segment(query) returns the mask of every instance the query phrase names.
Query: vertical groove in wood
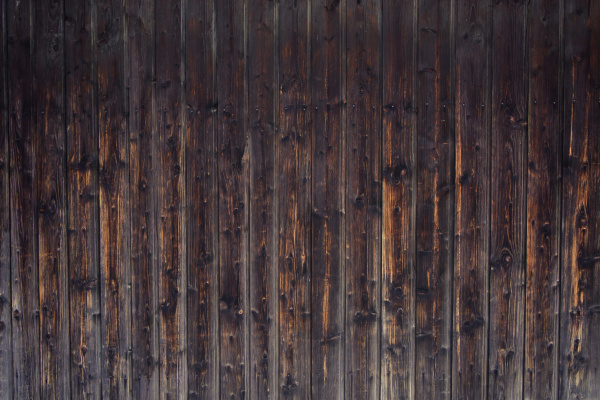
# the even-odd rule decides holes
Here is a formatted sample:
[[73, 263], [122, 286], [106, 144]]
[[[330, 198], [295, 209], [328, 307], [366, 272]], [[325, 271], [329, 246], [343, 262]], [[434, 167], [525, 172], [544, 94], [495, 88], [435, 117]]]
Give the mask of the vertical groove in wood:
[[384, 0], [382, 6], [383, 62], [383, 76], [386, 81], [383, 88], [383, 169], [382, 184], [383, 194], [382, 289], [381, 385], [381, 398], [414, 398], [415, 384], [414, 370], [415, 366], [415, 309], [414, 279], [416, 245], [414, 232], [416, 211], [415, 198], [417, 171], [415, 148], [416, 141], [417, 113], [416, 95], [414, 85], [416, 80], [414, 45], [416, 1], [404, 2], [399, 10], [396, 2]]
[[34, 112], [34, 142], [36, 154], [36, 170], [41, 172], [36, 179], [38, 242], [41, 348], [40, 346], [41, 398], [68, 398], [70, 389], [69, 376], [69, 318], [67, 282], [66, 206], [65, 185], [65, 132], [64, 115], [65, 109], [64, 92], [64, 40], [63, 7], [62, 1], [50, 1], [48, 2], [36, 2], [33, 11], [34, 41]]
[[456, 170], [455, 175], [456, 195], [456, 216], [454, 288], [455, 307], [454, 315], [453, 382], [453, 398], [484, 398], [487, 391], [487, 337], [488, 331], [489, 212], [490, 110], [489, 98], [490, 64], [488, 59], [490, 42], [489, 31], [491, 2], [466, 1], [457, 3], [456, 16], [456, 104], [455, 113], [456, 135]]
[[367, 0], [359, 2], [348, 2], [346, 6], [346, 61], [347, 110], [346, 121], [347, 142], [345, 154], [347, 158], [346, 225], [346, 325], [345, 398], [368, 399], [376, 398], [379, 386], [379, 375], [376, 371], [379, 357], [380, 278], [381, 270], [381, 151], [382, 139], [379, 123], [381, 115], [381, 96], [379, 92], [379, 35], [378, 14], [379, 2], [375, 0]]
[[122, 0], [105, 0], [97, 4], [97, 43], [98, 103], [99, 177], [100, 231], [100, 246], [102, 353], [102, 398], [131, 398], [130, 350], [131, 346], [131, 319], [129, 207], [129, 141], [126, 128], [125, 65], [124, 8]]
[[600, 142], [598, 133], [600, 129], [600, 56], [597, 50], [600, 46], [600, 4], [592, 1], [567, 1], [564, 6], [564, 56], [562, 60], [564, 67], [564, 118], [563, 163], [562, 167], [563, 189], [562, 219], [564, 236], [562, 240], [562, 290], [560, 353], [561, 381], [559, 398], [592, 398], [599, 393], [598, 367], [600, 362], [599, 332], [597, 328], [600, 320], [599, 306], [600, 302], [600, 244], [598, 237], [600, 230], [600, 201], [597, 196], [600, 191]]
[[345, 179], [344, 157], [345, 151], [342, 128], [342, 116], [345, 103], [342, 97], [343, 84], [341, 75], [343, 46], [342, 35], [342, 13], [346, 1], [332, 0], [312, 0], [310, 7], [309, 35], [311, 80], [310, 85], [312, 152], [312, 237], [311, 308], [312, 398], [342, 399], [344, 394], [344, 269], [344, 258], [343, 231], [344, 207], [343, 191]]
[[274, 65], [275, 45], [275, 2], [270, 0], [249, 0], [247, 7], [247, 41], [248, 101], [247, 105], [250, 154], [249, 164], [250, 172], [249, 188], [250, 192], [249, 229], [250, 251], [249, 268], [250, 346], [250, 399], [276, 398], [278, 394], [277, 373], [277, 324], [278, 300], [277, 293], [273, 291], [276, 276], [278, 261], [274, 256], [278, 247], [278, 238], [274, 229], [277, 218], [276, 214], [275, 184], [276, 137], [274, 107], [276, 94]]
[[220, 363], [221, 397], [237, 399], [248, 396], [247, 341], [247, 317], [248, 311], [246, 283], [248, 278], [249, 261], [248, 256], [248, 186], [249, 152], [245, 122], [245, 2], [241, 1], [217, 2], [217, 34], [218, 131], [219, 246], [219, 286]]
[[7, 30], [7, 70], [9, 109], [9, 161], [10, 198], [11, 266], [13, 380], [13, 398], [40, 398], [40, 365], [39, 282], [37, 252], [36, 194], [35, 187], [36, 178], [34, 149], [35, 141], [33, 120], [32, 53], [33, 42], [31, 20], [31, 1], [6, 2]]
[[452, 200], [453, 192], [453, 177], [451, 169], [453, 120], [451, 22], [451, 2], [437, 0], [424, 0], [419, 2], [417, 28], [418, 41], [417, 64], [417, 106], [419, 110], [417, 117], [417, 167], [418, 171], [416, 213], [416, 250], [415, 295], [416, 299], [415, 342], [415, 398], [434, 398], [439, 399], [451, 397], [451, 364], [452, 294], [451, 290], [453, 233], [451, 229], [453, 216]]
[[279, 68], [278, 81], [279, 85], [277, 137], [278, 147], [278, 161], [277, 170], [279, 174], [277, 194], [279, 226], [278, 233], [280, 239], [278, 255], [279, 295], [279, 351], [281, 361], [279, 371], [279, 397], [287, 399], [310, 399], [311, 387], [310, 381], [311, 369], [311, 317], [311, 291], [310, 282], [312, 262], [311, 249], [310, 203], [311, 199], [311, 149], [312, 137], [310, 128], [309, 67], [308, 27], [309, 0], [295, 2], [284, 2], [279, 4], [278, 45]]
[[185, 14], [186, 44], [185, 54], [186, 64], [186, 152], [186, 204], [188, 215], [187, 240], [188, 256], [188, 293], [187, 298], [188, 338], [188, 397], [198, 399], [212, 399], [218, 397], [219, 356], [218, 351], [218, 278], [218, 262], [217, 221], [218, 201], [216, 183], [216, 109], [217, 105], [215, 81], [216, 73], [213, 40], [215, 34], [214, 19], [214, 3], [187, 1]]
[[127, 1], [125, 12], [126, 16], [128, 61], [126, 67], [128, 93], [127, 100], [128, 135], [130, 164], [129, 168], [130, 186], [129, 184], [131, 225], [130, 237], [131, 251], [132, 345], [131, 350], [132, 376], [132, 397], [149, 399], [159, 397], [159, 367], [158, 297], [157, 284], [158, 272], [156, 239], [155, 235], [157, 224], [156, 219], [157, 199], [155, 189], [158, 180], [155, 176], [160, 159], [154, 158], [156, 141], [155, 119], [154, 115], [155, 31], [155, 2], [137, 1]]
[[492, 65], [493, 73], [491, 86], [492, 94], [492, 172], [490, 181], [492, 201], [491, 214], [490, 262], [489, 377], [488, 398], [522, 398], [523, 375], [525, 284], [525, 224], [526, 206], [527, 100], [525, 75], [526, 59], [526, 2], [512, 2], [504, 1], [493, 4], [493, 34], [491, 45], [493, 49]]
[[560, 0], [546, 0], [531, 3], [528, 15], [530, 64], [529, 68], [528, 129], [528, 178], [527, 193], [526, 296], [525, 381], [524, 398], [557, 398], [558, 366], [554, 363], [558, 349], [558, 324], [560, 283], [559, 277], [560, 211], [560, 172], [559, 168], [560, 146], [560, 120], [559, 113], [561, 97], [560, 86]]

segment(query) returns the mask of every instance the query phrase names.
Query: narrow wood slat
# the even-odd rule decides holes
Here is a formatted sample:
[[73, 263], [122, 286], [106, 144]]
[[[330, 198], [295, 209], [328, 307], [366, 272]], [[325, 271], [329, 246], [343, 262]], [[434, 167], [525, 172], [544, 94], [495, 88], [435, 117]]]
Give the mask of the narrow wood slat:
[[563, 192], [562, 219], [564, 236], [562, 242], [562, 297], [560, 345], [561, 384], [558, 398], [594, 398], [600, 391], [598, 368], [600, 361], [599, 333], [600, 312], [600, 243], [598, 237], [600, 230], [600, 140], [600, 54], [598, 50], [600, 46], [600, 3], [584, 1], [565, 1], [564, 18], [564, 138], [562, 175], [563, 179]]
[[124, 26], [123, 22], [124, 10], [122, 0], [105, 0], [97, 3], [96, 20], [98, 90], [97, 105], [99, 152], [99, 200], [100, 246], [101, 302], [102, 351], [102, 398], [131, 398], [131, 371], [130, 366], [131, 328], [130, 255], [129, 186], [129, 152], [125, 113], [126, 107], [124, 65]]
[[63, 5], [61, 1], [31, 3], [35, 6], [33, 11], [34, 37], [34, 110], [35, 135], [34, 133], [36, 170], [40, 172], [35, 180], [36, 190], [38, 237], [38, 248], [41, 340], [40, 347], [41, 397], [47, 399], [56, 398], [61, 399], [70, 397], [69, 334], [68, 281], [66, 231], [65, 157], [66, 148], [65, 143], [64, 54], [64, 42]]
[[130, 166], [129, 164], [129, 185], [131, 225], [130, 231], [131, 261], [131, 326], [132, 343], [131, 352], [132, 374], [132, 397], [148, 399], [159, 397], [159, 367], [158, 296], [158, 259], [156, 230], [157, 194], [158, 179], [156, 175], [160, 161], [156, 154], [155, 103], [154, 98], [155, 48], [155, 16], [154, 1], [127, 1], [125, 6], [128, 56], [125, 68], [128, 90], [127, 106]]
[[456, 218], [454, 282], [454, 305], [453, 375], [452, 382], [453, 398], [483, 398], [487, 389], [488, 286], [489, 272], [489, 227], [490, 131], [490, 65], [488, 57], [491, 40], [489, 27], [491, 26], [490, 3], [486, 1], [466, 1], [457, 3], [455, 32], [456, 60], [455, 126], [456, 132], [455, 196]]
[[559, 269], [560, 219], [560, 115], [561, 85], [560, 81], [561, 13], [559, 0], [545, 0], [530, 3], [528, 14], [528, 52], [529, 56], [528, 137], [527, 228], [526, 259], [525, 372], [524, 398], [556, 399], [558, 387], [558, 354], [560, 274]]
[[312, 125], [311, 129], [312, 141], [312, 242], [311, 301], [312, 369], [311, 377], [312, 387], [312, 398], [342, 399], [344, 395], [344, 258], [343, 226], [345, 174], [345, 149], [342, 134], [342, 116], [344, 108], [341, 53], [343, 44], [343, 11], [339, 0], [312, 0], [310, 4], [310, 80]]
[[417, 171], [416, 148], [417, 105], [414, 84], [416, 78], [415, 61], [415, 28], [416, 2], [405, 2], [399, 7], [395, 1], [383, 0], [382, 7], [383, 63], [382, 67], [383, 87], [383, 188], [383, 201], [382, 286], [381, 391], [381, 398], [414, 398], [415, 339], [414, 335], [415, 301], [414, 281], [415, 277], [415, 227], [416, 207], [415, 203]]
[[31, 16], [30, 3], [26, 1], [18, 2], [6, 2], [7, 42], [7, 72], [9, 111], [9, 166], [10, 196], [11, 267], [12, 341], [13, 363], [13, 398], [40, 398], [40, 359], [39, 276], [38, 274], [36, 204], [35, 138], [33, 120], [33, 75], [31, 47], [34, 45], [31, 33]]
[[188, 272], [187, 318], [188, 396], [193, 399], [215, 399], [219, 397], [218, 262], [218, 237], [217, 224], [218, 212], [216, 156], [216, 125], [217, 121], [216, 102], [215, 14], [214, 2], [187, 1], [185, 13], [186, 42], [185, 46], [186, 64], [186, 151], [186, 185]]
[[492, 152], [490, 185], [491, 200], [490, 275], [489, 354], [488, 397], [493, 398], [521, 398], [523, 386], [523, 355], [524, 347], [525, 269], [526, 160], [526, 137], [527, 105], [525, 72], [526, 62], [526, 5], [524, 1], [518, 2], [495, 2], [493, 10], [492, 65], [493, 75], [491, 83], [492, 97]]
[[219, 244], [219, 287], [220, 367], [221, 398], [240, 399], [249, 396], [249, 354], [248, 281], [249, 260], [248, 247], [249, 242], [248, 231], [249, 207], [248, 182], [249, 159], [245, 109], [246, 82], [245, 77], [245, 1], [236, 0], [225, 2], [217, 2], [217, 32], [218, 136]]
[[280, 359], [278, 396], [283, 399], [310, 399], [311, 387], [311, 289], [310, 285], [311, 269], [311, 216], [310, 212], [311, 190], [311, 141], [313, 137], [309, 122], [309, 85], [308, 20], [309, 0], [280, 3], [278, 13], [278, 84], [279, 95], [277, 107], [277, 131], [278, 161], [276, 170], [278, 175], [277, 207], [279, 231], [278, 271], [279, 281], [279, 355]]
[[448, 17], [452, 12], [452, 2], [440, 0], [421, 0], [419, 4], [416, 30], [418, 37], [416, 90], [418, 112], [417, 117], [417, 190], [415, 235], [416, 239], [415, 304], [415, 398], [429, 398], [442, 399], [451, 397], [451, 387], [452, 271], [453, 264], [452, 255], [454, 209], [453, 160], [454, 150], [453, 125], [454, 99], [452, 73], [452, 21]]

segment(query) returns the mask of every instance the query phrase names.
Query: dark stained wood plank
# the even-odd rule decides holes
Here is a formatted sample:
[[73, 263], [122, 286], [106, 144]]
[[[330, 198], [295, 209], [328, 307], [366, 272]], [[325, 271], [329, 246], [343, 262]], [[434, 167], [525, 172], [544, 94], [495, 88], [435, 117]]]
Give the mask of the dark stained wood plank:
[[383, 90], [383, 134], [382, 231], [382, 295], [381, 370], [381, 397], [406, 399], [414, 397], [415, 340], [414, 333], [415, 302], [414, 277], [416, 245], [415, 230], [416, 206], [416, 143], [417, 109], [414, 83], [416, 79], [415, 60], [415, 30], [416, 2], [404, 2], [400, 9], [395, 1], [383, 0], [382, 7], [383, 63], [382, 68]]
[[346, 221], [346, 290], [345, 399], [374, 399], [379, 397], [379, 362], [380, 338], [379, 331], [381, 268], [381, 219], [382, 215], [381, 162], [382, 135], [380, 122], [381, 116], [379, 27], [380, 13], [379, 2], [372, 0], [348, 2], [346, 9], [346, 61], [347, 78], [346, 149], [347, 162]]
[[563, 187], [562, 221], [564, 234], [562, 244], [562, 292], [560, 360], [561, 382], [558, 398], [583, 399], [597, 397], [600, 390], [599, 370], [600, 360], [599, 333], [600, 313], [600, 243], [598, 237], [600, 230], [600, 139], [600, 56], [600, 44], [600, 3], [591, 1], [569, 1], [564, 4], [564, 118], [563, 165], [562, 169]]
[[13, 392], [12, 353], [11, 320], [12, 320], [10, 303], [11, 295], [10, 287], [11, 277], [10, 250], [11, 246], [10, 225], [9, 153], [8, 116], [7, 79], [7, 64], [6, 49], [7, 45], [6, 24], [6, 2], [0, 4], [0, 44], [1, 48], [0, 55], [0, 65], [2, 69], [0, 76], [0, 205], [0, 329], [0, 368], [3, 372], [0, 376], [0, 398], [11, 398]]
[[41, 346], [40, 352], [41, 386], [41, 397], [47, 399], [55, 398], [62, 399], [70, 397], [69, 334], [68, 280], [67, 259], [66, 228], [65, 159], [66, 150], [65, 141], [64, 56], [64, 42], [63, 5], [61, 1], [33, 2], [35, 7], [33, 11], [34, 36], [34, 90], [36, 169], [39, 173], [36, 178], [39, 277]]
[[279, 226], [279, 339], [279, 397], [283, 399], [310, 399], [311, 387], [311, 289], [310, 285], [311, 269], [311, 216], [310, 212], [311, 190], [311, 143], [312, 137], [309, 122], [309, 85], [308, 20], [309, 0], [280, 2], [278, 13], [278, 73], [279, 95], [277, 108], [278, 144], [278, 190], [277, 194]]
[[219, 287], [220, 367], [221, 398], [241, 399], [249, 396], [249, 336], [248, 299], [249, 239], [248, 234], [249, 204], [249, 158], [246, 126], [245, 31], [245, 0], [217, 2], [217, 33], [218, 132], [219, 248]]
[[452, 380], [453, 398], [483, 398], [487, 389], [487, 362], [489, 260], [490, 146], [490, 113], [490, 73], [489, 50], [491, 41], [490, 32], [491, 21], [490, 8], [491, 2], [483, 1], [457, 1], [455, 35], [456, 67], [455, 118], [456, 139], [455, 170], [455, 204], [456, 210], [454, 284], [453, 376]]
[[277, 144], [275, 133], [275, 120], [274, 107], [276, 99], [275, 62], [275, 2], [271, 0], [248, 0], [247, 5], [247, 36], [248, 114], [250, 186], [249, 228], [250, 252], [249, 266], [250, 348], [250, 399], [264, 399], [276, 397], [278, 392], [278, 364], [279, 360], [277, 341], [278, 331], [277, 262], [278, 246], [276, 222], [276, 201], [275, 172]]
[[343, 189], [345, 185], [345, 145], [342, 135], [342, 118], [344, 105], [342, 72], [343, 24], [343, 11], [339, 0], [312, 0], [310, 6], [310, 69], [312, 157], [312, 242], [311, 298], [312, 372], [311, 376], [312, 398], [342, 399], [344, 395], [344, 256], [344, 202]]
[[187, 365], [185, 349], [186, 343], [186, 300], [185, 295], [187, 278], [185, 260], [185, 217], [184, 213], [185, 167], [184, 162], [185, 138], [183, 134], [184, 115], [182, 105], [183, 60], [182, 31], [182, 3], [178, 1], [156, 0], [156, 83], [158, 159], [160, 163], [157, 183], [158, 187], [158, 227], [159, 275], [160, 383], [160, 398], [178, 398], [187, 395]]
[[560, 162], [561, 134], [559, 108], [561, 98], [560, 49], [561, 43], [560, 28], [561, 2], [557, 0], [530, 2], [528, 13], [528, 52], [529, 56], [528, 87], [528, 153], [526, 277], [525, 354], [524, 398], [557, 399], [558, 386], [558, 361], [560, 273], [559, 269], [560, 221]]
[[36, 180], [35, 165], [35, 140], [33, 120], [33, 79], [32, 54], [33, 38], [31, 34], [31, 11], [29, 1], [15, 2], [6, 2], [7, 36], [7, 72], [9, 108], [9, 149], [10, 170], [9, 174], [10, 186], [11, 274], [13, 378], [13, 398], [40, 398], [40, 365], [39, 282], [37, 252], [36, 199], [35, 184]]
[[160, 160], [157, 155], [156, 143], [154, 90], [155, 54], [155, 16], [154, 1], [129, 1], [125, 4], [128, 54], [126, 69], [128, 92], [128, 125], [130, 168], [129, 172], [130, 182], [129, 186], [131, 223], [130, 232], [131, 259], [132, 335], [131, 361], [132, 365], [132, 398], [159, 398], [159, 378], [158, 285], [158, 260], [156, 228], [157, 196], [157, 180], [156, 173]]
[[526, 164], [526, 138], [527, 102], [525, 74], [526, 58], [526, 1], [499, 1], [494, 3], [493, 11], [492, 64], [493, 75], [491, 84], [492, 96], [492, 149], [490, 191], [492, 198], [491, 204], [489, 337], [489, 355], [488, 398], [522, 398], [523, 374], [525, 286], [525, 266]]
[[454, 201], [452, 166], [454, 149], [453, 136], [453, 119], [452, 40], [453, 31], [451, 24], [452, 3], [445, 0], [421, 0], [419, 4], [417, 26], [418, 41], [416, 91], [418, 112], [417, 117], [417, 189], [415, 238], [416, 244], [415, 299], [415, 398], [429, 398], [442, 399], [451, 397], [451, 385], [452, 273], [452, 240]]
[[101, 286], [102, 367], [102, 398], [131, 398], [131, 320], [130, 262], [129, 177], [129, 140], [126, 128], [126, 117], [124, 41], [124, 10], [122, 0], [103, 0], [97, 4], [96, 18], [98, 98], [99, 182], [100, 260]]
[[218, 208], [216, 162], [216, 126], [217, 120], [216, 109], [215, 7], [213, 2], [203, 2], [187, 1], [185, 10], [186, 26], [186, 105], [188, 112], [186, 119], [186, 202], [188, 221], [187, 232], [188, 266], [187, 326], [188, 378], [188, 397], [194, 399], [219, 399], [218, 265], [218, 232], [217, 228]]

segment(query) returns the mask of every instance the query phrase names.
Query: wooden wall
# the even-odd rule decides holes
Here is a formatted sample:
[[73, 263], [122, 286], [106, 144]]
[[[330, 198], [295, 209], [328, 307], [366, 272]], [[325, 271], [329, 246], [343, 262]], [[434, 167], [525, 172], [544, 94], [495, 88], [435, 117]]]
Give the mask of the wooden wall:
[[93, 399], [572, 399], [597, 398], [600, 388], [600, 1], [588, 0], [7, 0], [1, 2], [0, 151], [0, 399]]

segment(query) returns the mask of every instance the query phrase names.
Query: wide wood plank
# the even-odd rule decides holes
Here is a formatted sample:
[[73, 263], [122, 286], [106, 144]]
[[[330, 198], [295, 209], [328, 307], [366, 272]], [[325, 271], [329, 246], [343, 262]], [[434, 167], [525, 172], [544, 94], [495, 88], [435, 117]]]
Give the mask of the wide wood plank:
[[187, 1], [185, 17], [186, 42], [185, 46], [186, 64], [186, 102], [187, 114], [185, 119], [186, 151], [186, 184], [188, 275], [187, 318], [188, 397], [194, 399], [219, 399], [218, 262], [218, 207], [216, 162], [217, 148], [216, 125], [217, 121], [216, 106], [215, 8], [213, 2], [203, 2]]
[[490, 2], [473, 0], [456, 3], [455, 47], [456, 56], [455, 77], [456, 83], [455, 101], [456, 157], [455, 166], [455, 219], [454, 314], [453, 367], [453, 398], [483, 398], [487, 390], [488, 318], [489, 251], [490, 159], [490, 113], [490, 63], [489, 59], [491, 18], [490, 13]]
[[345, 279], [344, 270], [344, 229], [345, 143], [342, 134], [342, 120], [344, 107], [341, 51], [343, 47], [343, 10], [339, 0], [312, 0], [310, 6], [310, 67], [312, 157], [312, 227], [311, 316], [312, 398], [342, 399], [344, 395], [344, 331], [345, 327], [344, 308]]
[[98, 92], [97, 106], [99, 153], [99, 200], [100, 246], [101, 302], [102, 351], [102, 398], [131, 398], [131, 338], [130, 246], [129, 193], [129, 152], [125, 113], [126, 107], [124, 65], [124, 10], [122, 0], [103, 0], [97, 4], [96, 19]]
[[309, 85], [308, 20], [309, 0], [280, 3], [278, 11], [278, 76], [279, 96], [277, 104], [277, 131], [278, 161], [276, 170], [278, 174], [277, 209], [279, 244], [278, 254], [279, 300], [279, 397], [287, 399], [310, 399], [311, 387], [311, 289], [310, 285], [311, 269], [311, 216], [310, 212], [311, 190], [311, 143], [312, 137], [309, 122]]
[[562, 294], [560, 349], [561, 380], [558, 398], [580, 399], [598, 396], [600, 385], [598, 373], [600, 364], [600, 332], [598, 328], [600, 321], [600, 244], [598, 237], [600, 230], [600, 139], [600, 55], [598, 51], [600, 45], [600, 3], [587, 1], [567, 1], [564, 6], [564, 120], [563, 163], [562, 168], [563, 186], [562, 223], [564, 235], [561, 242], [562, 256], [561, 290]]
[[382, 251], [381, 370], [381, 397], [406, 399], [414, 397], [415, 345], [414, 327], [415, 321], [415, 264], [416, 240], [415, 236], [416, 200], [416, 144], [417, 110], [415, 86], [416, 75], [415, 32], [416, 2], [404, 2], [399, 10], [395, 1], [384, 0], [382, 6], [383, 63], [382, 67], [383, 87], [383, 162], [382, 202], [383, 236]]
[[453, 128], [454, 99], [452, 73], [452, 20], [447, 16], [452, 14], [452, 3], [444, 0], [421, 0], [418, 7], [417, 33], [418, 39], [416, 90], [418, 112], [417, 117], [417, 190], [415, 235], [416, 239], [415, 304], [415, 398], [451, 398], [451, 368], [452, 270], [453, 264], [452, 255], [454, 208], [453, 162], [454, 158]]
[[530, 3], [528, 13], [528, 52], [529, 56], [528, 85], [528, 153], [527, 208], [526, 281], [525, 351], [524, 399], [556, 399], [558, 392], [558, 355], [560, 275], [559, 271], [560, 217], [560, 165], [561, 131], [559, 114], [561, 97], [560, 50], [561, 2], [557, 0], [545, 0]]
[[249, 395], [249, 332], [248, 301], [249, 239], [248, 235], [249, 203], [249, 153], [246, 120], [245, 35], [245, 21], [246, 3], [242, 0], [217, 2], [217, 34], [218, 134], [219, 245], [219, 287], [220, 367], [221, 398], [242, 399]]

